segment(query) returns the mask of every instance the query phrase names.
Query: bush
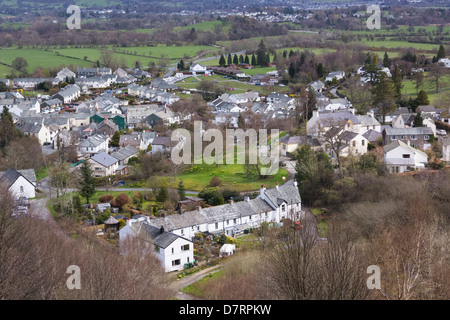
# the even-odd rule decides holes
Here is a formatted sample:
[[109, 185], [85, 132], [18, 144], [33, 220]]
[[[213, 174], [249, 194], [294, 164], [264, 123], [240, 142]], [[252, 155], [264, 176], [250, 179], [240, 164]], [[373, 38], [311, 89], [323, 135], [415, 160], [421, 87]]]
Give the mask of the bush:
[[114, 198], [114, 196], [112, 195], [102, 195], [104, 196], [100, 196], [99, 199], [100, 203], [107, 203], [111, 202]]
[[122, 193], [117, 196], [115, 200], [111, 201], [111, 206], [121, 208], [125, 205], [129, 203], [130, 201], [129, 197], [126, 193]]
[[222, 184], [222, 180], [216, 176], [214, 176], [210, 181], [210, 187], [216, 187]]

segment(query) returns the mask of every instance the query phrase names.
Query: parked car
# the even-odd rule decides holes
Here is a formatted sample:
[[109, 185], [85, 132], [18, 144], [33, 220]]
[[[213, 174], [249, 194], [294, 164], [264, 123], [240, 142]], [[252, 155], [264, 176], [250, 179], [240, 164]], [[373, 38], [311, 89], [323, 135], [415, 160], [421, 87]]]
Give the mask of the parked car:
[[440, 129], [438, 130], [437, 131], [438, 136], [439, 135], [446, 136], [447, 134], [446, 130]]

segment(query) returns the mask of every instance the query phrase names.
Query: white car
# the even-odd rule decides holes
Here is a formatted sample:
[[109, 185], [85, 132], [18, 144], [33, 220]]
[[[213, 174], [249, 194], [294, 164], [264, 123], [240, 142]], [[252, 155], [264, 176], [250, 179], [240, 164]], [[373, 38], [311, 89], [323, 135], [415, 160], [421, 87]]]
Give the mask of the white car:
[[446, 136], [447, 134], [446, 130], [440, 129], [438, 130], [437, 131], [438, 136], [439, 135]]

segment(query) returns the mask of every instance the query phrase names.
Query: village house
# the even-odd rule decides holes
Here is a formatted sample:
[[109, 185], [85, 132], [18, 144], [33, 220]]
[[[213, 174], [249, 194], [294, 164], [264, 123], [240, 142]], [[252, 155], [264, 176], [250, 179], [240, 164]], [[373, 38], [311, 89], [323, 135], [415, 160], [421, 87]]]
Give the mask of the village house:
[[384, 161], [390, 173], [402, 173], [406, 171], [416, 170], [420, 170], [425, 168], [425, 166], [428, 161], [428, 157], [425, 152], [412, 147], [409, 142], [409, 140], [407, 144], [399, 140], [396, 140], [388, 144], [383, 147], [384, 151]]
[[37, 137], [41, 145], [45, 143], [46, 142], [50, 142], [50, 136], [49, 129], [44, 125], [43, 118], [40, 123], [39, 121], [33, 122], [25, 122], [17, 125], [17, 127], [24, 135], [33, 136]]
[[64, 104], [68, 104], [73, 101], [79, 98], [80, 97], [81, 91], [80, 87], [75, 84], [73, 85], [69, 85], [65, 87], [60, 91], [56, 94], [52, 96], [52, 99], [57, 99], [61, 100]]
[[59, 82], [63, 82], [67, 80], [65, 79], [71, 79], [76, 77], [76, 74], [66, 67], [65, 67], [57, 73], [56, 78], [57, 80], [58, 78]]
[[20, 172], [11, 168], [10, 167], [7, 171], [0, 175], [0, 183], [3, 183], [8, 189], [16, 200], [23, 197], [28, 198], [34, 198], [36, 191], [36, 180], [33, 169], [30, 169], [33, 171], [31, 175], [27, 172], [24, 172], [26, 170], [21, 170], [23, 173]]
[[202, 208], [198, 206], [196, 210], [149, 220], [149, 223], [155, 226], [163, 226], [165, 230], [187, 239], [194, 239], [196, 233], [200, 232], [215, 236], [225, 234], [229, 236], [233, 236], [244, 232], [244, 230], [251, 228], [257, 228], [264, 222], [275, 224], [281, 223], [284, 218], [289, 218], [292, 220], [299, 220], [304, 218], [304, 213], [301, 208], [301, 199], [297, 186], [297, 182], [289, 181], [282, 185], [277, 185], [271, 189], [267, 189], [262, 185], [258, 196], [254, 199], [246, 197], [244, 201], [234, 202], [232, 200], [227, 204], [212, 207]]
[[86, 161], [89, 161], [91, 165], [93, 173], [93, 176], [97, 177], [101, 177], [110, 176], [116, 174], [116, 170], [118, 169], [119, 164], [119, 160], [105, 152], [101, 152], [94, 155]]
[[153, 140], [151, 144], [152, 148], [151, 153], [166, 152], [170, 152], [174, 146], [175, 147], [178, 143], [178, 141], [171, 141], [171, 137], [166, 137], [156, 136]]
[[110, 75], [112, 74], [112, 70], [109, 68], [77, 68], [77, 73], [78, 77], [84, 77], [89, 78], [87, 77], [102, 76]]
[[146, 217], [128, 220], [126, 226], [119, 230], [121, 253], [126, 255], [126, 250], [124, 245], [128, 237], [136, 237], [154, 245], [154, 252], [153, 252], [160, 261], [166, 273], [167, 272], [184, 270], [185, 264], [194, 262], [193, 247], [193, 243], [186, 238], [167, 231], [161, 226], [157, 226], [151, 225]]
[[338, 81], [343, 79], [345, 76], [345, 72], [343, 71], [337, 71], [329, 73], [325, 79], [325, 82], [329, 82], [333, 81], [333, 78], [336, 78]]
[[119, 161], [119, 165], [126, 165], [131, 157], [136, 157], [139, 151], [139, 150], [130, 145], [125, 146], [127, 147], [122, 148], [115, 152], [111, 153], [111, 156], [115, 158]]
[[106, 136], [101, 135], [97, 135], [91, 136], [86, 139], [85, 139], [79, 144], [78, 149], [79, 153], [83, 155], [90, 155], [98, 153], [109, 149], [109, 141], [110, 139]]
[[306, 137], [304, 136], [296, 136], [284, 135], [279, 141], [281, 148], [281, 153], [284, 157], [285, 156], [295, 151], [301, 145], [305, 144], [306, 142]]
[[400, 128], [392, 128], [388, 127], [383, 130], [382, 134], [383, 138], [383, 144], [386, 145], [395, 140], [400, 140], [405, 143], [409, 142], [412, 147], [421, 149], [426, 150], [431, 148], [431, 143], [430, 141], [434, 131], [430, 128], [426, 127]]

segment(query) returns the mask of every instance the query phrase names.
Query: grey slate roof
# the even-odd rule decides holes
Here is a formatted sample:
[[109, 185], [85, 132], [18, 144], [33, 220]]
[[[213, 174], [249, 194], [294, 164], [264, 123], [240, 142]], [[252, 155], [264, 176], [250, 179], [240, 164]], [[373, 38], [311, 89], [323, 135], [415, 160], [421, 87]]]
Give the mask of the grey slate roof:
[[426, 134], [428, 135], [432, 135], [433, 133], [432, 129], [429, 127], [414, 127], [410, 128], [387, 128], [385, 129], [386, 135], [390, 135], [388, 136], [395, 135], [422, 135]]
[[99, 152], [101, 153], [96, 154], [89, 159], [91, 159], [106, 167], [108, 167], [118, 162], [118, 160], [105, 152]]
[[377, 142], [380, 137], [381, 139], [382, 135], [380, 132], [370, 129], [365, 133], [363, 135], [364, 139], [365, 138], [371, 142]]
[[127, 145], [127, 146], [111, 154], [111, 156], [119, 160], [120, 161], [122, 161], [138, 153], [138, 150], [132, 146], [131, 145]]
[[148, 224], [144, 222], [132, 225], [138, 235], [144, 238], [150, 238], [155, 245], [161, 248], [165, 248], [169, 246], [174, 241], [180, 237], [170, 232], [164, 231], [161, 233], [160, 227], [153, 226]]
[[21, 176], [22, 176], [32, 184], [35, 185], [36, 183], [36, 177], [33, 169], [17, 170], [11, 169], [13, 168], [7, 168], [9, 169], [5, 172], [1, 172], [0, 175], [0, 182], [3, 182], [8, 188]]

